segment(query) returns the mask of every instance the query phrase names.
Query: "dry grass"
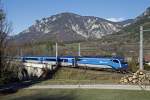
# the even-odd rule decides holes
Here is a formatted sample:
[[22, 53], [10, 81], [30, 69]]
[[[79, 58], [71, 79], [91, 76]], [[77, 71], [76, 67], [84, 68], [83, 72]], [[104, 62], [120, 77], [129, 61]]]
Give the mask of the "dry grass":
[[87, 89], [44, 89], [38, 90], [34, 89], [36, 90], [21, 90], [16, 93], [7, 95], [0, 96], [0, 99], [3, 100], [149, 100], [150, 98], [150, 91], [138, 91], [120, 90], [108, 90], [90, 89], [91, 90]]
[[105, 83], [103, 84], [109, 83], [107, 84], [111, 83], [116, 84], [119, 82], [120, 78], [124, 76], [124, 74], [113, 72], [100, 71], [94, 70], [88, 70], [73, 68], [69, 68], [63, 67], [59, 69], [55, 74], [52, 79], [47, 80], [40, 83], [38, 84], [92, 84]]

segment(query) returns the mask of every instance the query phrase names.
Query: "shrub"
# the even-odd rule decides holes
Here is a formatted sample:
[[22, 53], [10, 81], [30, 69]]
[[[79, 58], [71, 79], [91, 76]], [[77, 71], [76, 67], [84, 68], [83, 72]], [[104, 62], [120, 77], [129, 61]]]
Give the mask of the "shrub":
[[138, 69], [138, 63], [134, 60], [133, 60], [128, 63], [129, 65], [129, 71], [136, 72]]

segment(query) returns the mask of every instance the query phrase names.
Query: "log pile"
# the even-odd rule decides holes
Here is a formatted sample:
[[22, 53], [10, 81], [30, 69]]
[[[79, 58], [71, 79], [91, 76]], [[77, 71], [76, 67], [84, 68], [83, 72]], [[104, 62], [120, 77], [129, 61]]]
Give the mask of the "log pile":
[[150, 85], [150, 74], [145, 71], [141, 70], [138, 70], [137, 72], [130, 74], [132, 75], [127, 75], [121, 78], [120, 83], [123, 84], [137, 84], [146, 85]]

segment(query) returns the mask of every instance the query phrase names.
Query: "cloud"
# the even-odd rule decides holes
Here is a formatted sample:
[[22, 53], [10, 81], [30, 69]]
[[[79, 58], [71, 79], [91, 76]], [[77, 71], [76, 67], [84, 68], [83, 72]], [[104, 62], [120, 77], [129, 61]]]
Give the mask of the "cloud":
[[105, 18], [108, 20], [113, 22], [117, 22], [125, 20], [124, 18]]

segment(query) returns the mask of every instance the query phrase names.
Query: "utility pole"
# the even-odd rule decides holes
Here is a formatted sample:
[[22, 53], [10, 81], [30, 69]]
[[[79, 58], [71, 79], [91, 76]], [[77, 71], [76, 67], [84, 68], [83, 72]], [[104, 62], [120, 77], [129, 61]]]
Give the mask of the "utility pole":
[[143, 67], [143, 26], [140, 26], [140, 46], [139, 57], [140, 69], [141, 70], [145, 69]]
[[149, 30], [145, 30], [144, 31], [143, 26], [140, 26], [140, 47], [139, 56], [140, 70], [143, 70], [144, 69], [143, 62], [144, 57], [143, 56], [143, 32], [145, 32], [150, 31], [150, 28]]
[[20, 50], [20, 56], [22, 57], [23, 56], [22, 47]]
[[78, 56], [81, 56], [80, 47], [80, 42], [78, 45]]
[[58, 45], [56, 41], [56, 61], [57, 63], [58, 55]]

